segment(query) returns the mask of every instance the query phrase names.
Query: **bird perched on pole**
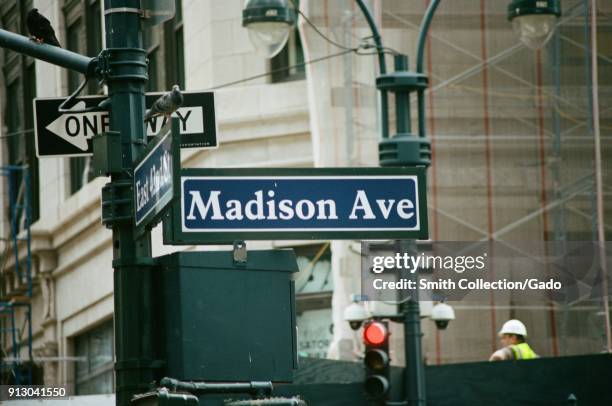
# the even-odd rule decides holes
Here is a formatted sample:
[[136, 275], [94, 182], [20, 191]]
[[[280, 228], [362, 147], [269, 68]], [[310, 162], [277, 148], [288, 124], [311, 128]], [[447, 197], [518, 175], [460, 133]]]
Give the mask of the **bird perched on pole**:
[[26, 20], [27, 27], [30, 34], [35, 41], [39, 43], [44, 43], [55, 46], [61, 47], [49, 20], [39, 13], [37, 8], [33, 8], [28, 12]]
[[183, 103], [183, 96], [178, 85], [174, 85], [171, 91], [164, 94], [157, 99], [152, 105], [151, 109], [147, 110], [143, 120], [146, 121], [154, 117], [162, 115], [166, 116], [166, 118], [170, 118], [171, 114], [175, 112]]

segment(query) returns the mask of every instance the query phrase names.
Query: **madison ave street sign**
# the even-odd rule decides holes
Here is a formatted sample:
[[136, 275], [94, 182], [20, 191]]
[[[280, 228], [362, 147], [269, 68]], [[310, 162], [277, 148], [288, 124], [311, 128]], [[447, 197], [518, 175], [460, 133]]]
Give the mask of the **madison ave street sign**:
[[[61, 98], [34, 98], [36, 147], [38, 157], [77, 156], [86, 156], [92, 154], [92, 145], [91, 138], [95, 135], [109, 130], [110, 120], [108, 112], [104, 111], [83, 113], [59, 113], [58, 108], [65, 99]], [[201, 92], [197, 93], [183, 92], [184, 98], [183, 106], [172, 115], [179, 119], [181, 136], [180, 138], [181, 148], [216, 148], [218, 145], [213, 92]], [[156, 136], [167, 120], [164, 116], [151, 118], [145, 124], [148, 137]], [[78, 103], [72, 110], [75, 110], [98, 105], [106, 96], [77, 97]], [[151, 106], [161, 93], [147, 93], [146, 98], [147, 109]]]
[[305, 239], [428, 239], [425, 180], [423, 168], [296, 168], [286, 169], [266, 168], [262, 169], [182, 169], [172, 208], [164, 218], [164, 240], [166, 244], [228, 243], [238, 240]]
[[172, 201], [174, 195], [173, 191], [174, 185], [174, 174], [180, 170], [180, 151], [176, 137], [180, 123], [180, 119], [175, 119], [176, 129], [172, 131], [171, 122], [167, 123], [160, 132], [147, 146], [142, 157], [136, 164], [134, 170], [133, 184], [135, 208], [134, 212], [136, 229], [142, 231], [148, 225], [155, 222], [164, 208]]

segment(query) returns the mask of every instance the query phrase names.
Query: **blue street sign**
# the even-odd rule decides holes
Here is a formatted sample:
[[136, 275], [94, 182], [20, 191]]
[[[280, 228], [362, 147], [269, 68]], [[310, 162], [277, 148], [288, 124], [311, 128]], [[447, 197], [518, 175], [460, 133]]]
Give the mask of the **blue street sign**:
[[[153, 221], [162, 210], [173, 200], [173, 176], [175, 163], [173, 159], [181, 159], [175, 156], [173, 145], [174, 137], [170, 121], [161, 131], [159, 135], [148, 145], [147, 149], [143, 154], [144, 156], [135, 167], [133, 180], [134, 184], [135, 220], [135, 225], [144, 227]], [[178, 120], [174, 119], [176, 127]]]
[[217, 169], [186, 169], [181, 171], [180, 184], [180, 203], [173, 208], [175, 225], [165, 226], [166, 243], [230, 242], [236, 240], [259, 239], [302, 239], [321, 238], [344, 239], [387, 238], [427, 238], [427, 220], [424, 173], [422, 168], [298, 168], [292, 169]]

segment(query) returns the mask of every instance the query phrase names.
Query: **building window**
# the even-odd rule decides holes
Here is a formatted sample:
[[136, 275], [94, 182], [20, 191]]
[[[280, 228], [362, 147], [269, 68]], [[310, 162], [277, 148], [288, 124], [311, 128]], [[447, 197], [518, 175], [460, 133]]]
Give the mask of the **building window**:
[[[100, 0], [74, 0], [65, 2], [64, 15], [66, 23], [66, 49], [90, 56], [97, 56], [102, 49], [102, 17]], [[69, 192], [71, 196], [94, 178], [90, 165], [91, 161], [90, 157], [75, 157], [69, 159]], [[73, 93], [84, 79], [83, 75], [68, 69], [68, 92]], [[85, 90], [85, 94], [101, 94], [103, 89], [97, 85], [97, 81], [91, 80]]]
[[305, 357], [325, 358], [333, 336], [331, 301], [333, 289], [331, 259], [331, 254], [328, 243], [324, 244], [293, 247], [296, 253], [298, 266], [300, 270], [295, 279], [297, 320], [298, 330], [298, 355]]
[[161, 91], [168, 91], [174, 84], [178, 84], [183, 90], [185, 88], [184, 65], [183, 21], [182, 14], [182, 1], [176, 0], [176, 13], [174, 18], [160, 25], [145, 28], [143, 31], [143, 40], [144, 46], [147, 51], [149, 64], [149, 80], [146, 87], [148, 92]]
[[163, 52], [161, 42], [163, 26], [157, 25], [150, 27], [143, 28], [143, 46], [147, 52], [148, 66], [148, 80], [146, 86], [146, 90], [149, 92], [157, 91], [163, 88], [161, 83], [163, 71], [163, 66], [160, 67], [159, 54]]
[[[101, 51], [103, 46], [102, 37], [102, 27], [101, 0], [88, 0], [85, 13], [87, 38], [87, 55], [93, 57], [98, 56]], [[89, 94], [103, 94], [103, 87], [99, 86], [96, 80], [91, 80], [88, 84], [88, 88]]]
[[[8, 102], [7, 104], [6, 118], [7, 130], [6, 138], [8, 146], [8, 163], [11, 165], [17, 164], [21, 162], [25, 159], [25, 140], [22, 134], [22, 120], [19, 108], [10, 108]], [[21, 91], [21, 82], [20, 77], [17, 77], [8, 84], [6, 92], [7, 96], [7, 100], [19, 100]]]
[[303, 49], [298, 29], [296, 27], [290, 34], [288, 41], [284, 48], [274, 57], [270, 61], [271, 83], [279, 83], [288, 81], [305, 79], [305, 71]]
[[82, 395], [114, 393], [114, 376], [113, 363], [114, 359], [113, 332], [113, 322], [111, 320], [98, 327], [78, 336], [74, 338], [74, 342], [75, 356], [84, 360], [82, 361], [77, 361], [75, 367], [76, 395]]
[[184, 67], [183, 21], [182, 12], [182, 4], [181, 0], [176, 0], [176, 11], [175, 18], [170, 20], [164, 24], [164, 53], [166, 69], [167, 74], [165, 83], [168, 90], [176, 83], [183, 89], [185, 88]]
[[[36, 155], [34, 133], [33, 99], [36, 95], [36, 80], [34, 60], [35, 59], [3, 48], [3, 70], [5, 87], [4, 91], [5, 101], [3, 114], [6, 131], [3, 135], [1, 148], [7, 151], [4, 157], [4, 164], [29, 167], [30, 188], [29, 189], [31, 216], [31, 221], [36, 221], [39, 217], [39, 185], [38, 162]], [[14, 0], [0, 2], [0, 26], [9, 31], [26, 35], [25, 17], [32, 5], [32, 0]], [[23, 198], [24, 194], [18, 192], [24, 187], [23, 176], [22, 172], [16, 172], [14, 177], [10, 181], [16, 196]], [[25, 226], [23, 209], [18, 215], [17, 223], [20, 227]]]

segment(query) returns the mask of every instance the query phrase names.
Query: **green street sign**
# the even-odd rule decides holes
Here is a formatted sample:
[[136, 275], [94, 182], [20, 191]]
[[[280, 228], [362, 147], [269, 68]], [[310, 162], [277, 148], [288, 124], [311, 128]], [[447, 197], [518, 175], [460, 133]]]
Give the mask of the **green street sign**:
[[335, 239], [428, 239], [425, 169], [416, 167], [395, 168], [305, 168], [211, 169], [182, 169], [176, 181], [175, 197], [170, 209], [164, 217], [164, 243], [176, 245], [230, 243], [239, 240]]

